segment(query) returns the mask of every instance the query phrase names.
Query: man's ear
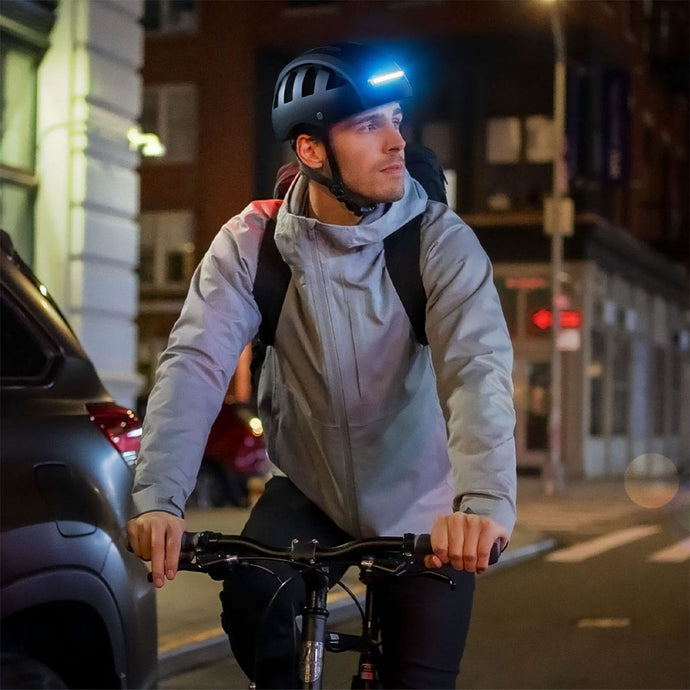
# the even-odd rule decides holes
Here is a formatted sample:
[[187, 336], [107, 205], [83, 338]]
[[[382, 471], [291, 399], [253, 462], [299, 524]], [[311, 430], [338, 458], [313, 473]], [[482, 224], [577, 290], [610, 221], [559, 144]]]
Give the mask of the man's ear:
[[321, 169], [326, 161], [326, 152], [323, 143], [317, 139], [307, 134], [302, 133], [297, 137], [294, 148], [295, 152], [302, 163], [312, 169]]

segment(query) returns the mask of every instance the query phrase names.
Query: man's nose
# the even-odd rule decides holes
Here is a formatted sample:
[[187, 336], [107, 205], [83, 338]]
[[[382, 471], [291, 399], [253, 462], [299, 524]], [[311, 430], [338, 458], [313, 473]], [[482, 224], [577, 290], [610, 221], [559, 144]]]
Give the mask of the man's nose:
[[402, 151], [405, 147], [406, 143], [398, 127], [391, 124], [389, 128], [389, 135], [386, 142], [387, 146], [387, 150], [394, 151]]

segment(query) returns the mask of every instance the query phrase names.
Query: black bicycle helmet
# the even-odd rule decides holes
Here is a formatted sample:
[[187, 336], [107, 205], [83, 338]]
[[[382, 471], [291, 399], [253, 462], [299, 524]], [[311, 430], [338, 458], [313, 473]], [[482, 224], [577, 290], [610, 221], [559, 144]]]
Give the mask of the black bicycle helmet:
[[282, 141], [288, 140], [297, 126], [306, 124], [325, 128], [355, 114], [390, 103], [406, 99], [412, 95], [410, 84], [401, 67], [389, 57], [377, 50], [359, 43], [341, 43], [310, 50], [290, 62], [281, 72], [278, 78], [273, 99], [272, 120], [275, 136]]
[[272, 112], [272, 123], [276, 138], [281, 141], [294, 138], [304, 126], [321, 129], [331, 164], [333, 179], [328, 179], [316, 171], [304, 170], [313, 179], [329, 188], [331, 192], [351, 210], [360, 215], [371, 212], [377, 204], [361, 205], [354, 201], [340, 178], [339, 169], [331, 150], [327, 129], [335, 123], [361, 112], [411, 97], [412, 89], [404, 72], [396, 62], [376, 49], [357, 43], [339, 43], [309, 50], [286, 65], [279, 75], [274, 92]]

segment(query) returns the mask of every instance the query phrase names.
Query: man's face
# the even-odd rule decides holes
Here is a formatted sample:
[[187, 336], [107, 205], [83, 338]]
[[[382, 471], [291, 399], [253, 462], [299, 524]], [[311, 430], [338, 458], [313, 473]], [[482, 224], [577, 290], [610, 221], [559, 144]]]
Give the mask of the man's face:
[[404, 193], [404, 178], [405, 174], [404, 153], [405, 142], [400, 132], [402, 120], [402, 112], [399, 104], [392, 104], [366, 111], [337, 123], [331, 127], [330, 133], [332, 149], [338, 163], [343, 181], [348, 189], [363, 200], [387, 203], [401, 199]]

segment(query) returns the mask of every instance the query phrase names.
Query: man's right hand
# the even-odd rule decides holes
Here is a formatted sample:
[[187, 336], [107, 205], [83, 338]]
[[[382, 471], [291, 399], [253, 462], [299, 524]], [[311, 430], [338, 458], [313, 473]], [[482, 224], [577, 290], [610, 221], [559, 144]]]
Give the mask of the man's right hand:
[[151, 561], [152, 580], [155, 586], [160, 588], [164, 585], [165, 579], [172, 580], [177, 573], [182, 535], [185, 530], [185, 520], [165, 511], [152, 511], [140, 515], [130, 520], [126, 526], [130, 544], [134, 553], [143, 559]]

